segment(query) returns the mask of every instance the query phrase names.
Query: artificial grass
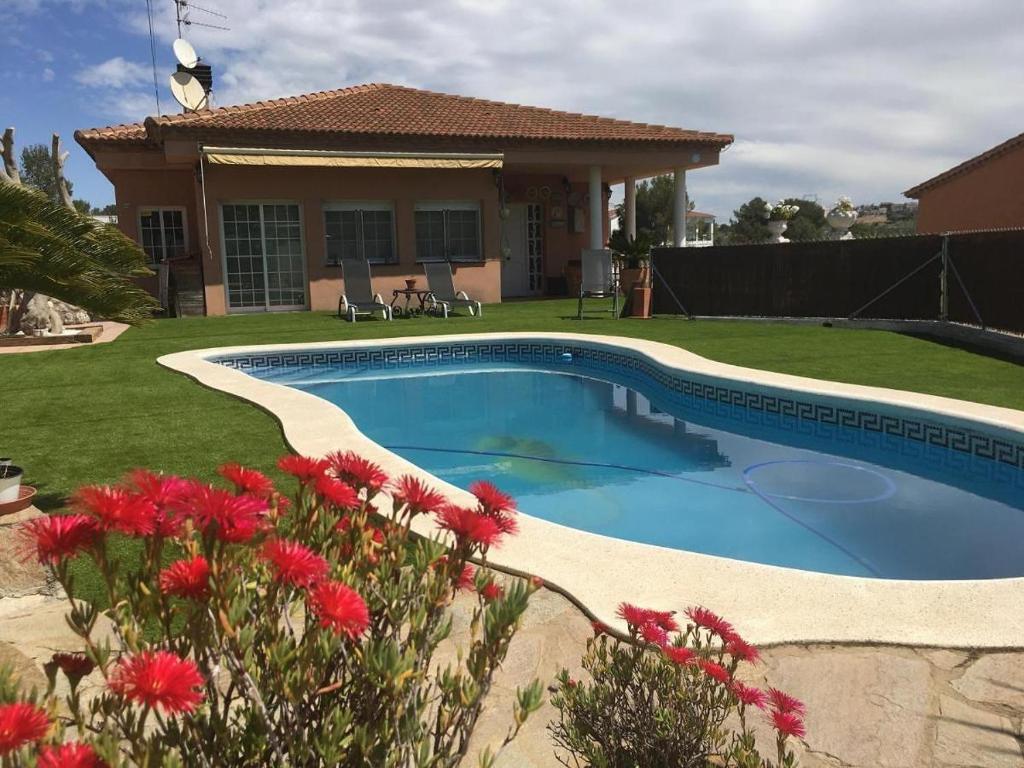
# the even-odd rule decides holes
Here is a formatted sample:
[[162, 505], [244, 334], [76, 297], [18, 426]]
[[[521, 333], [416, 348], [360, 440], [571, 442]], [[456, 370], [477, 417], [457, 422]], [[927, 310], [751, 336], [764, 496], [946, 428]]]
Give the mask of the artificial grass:
[[[112, 482], [139, 465], [171, 473], [213, 478], [216, 465], [234, 460], [274, 474], [274, 461], [287, 450], [275, 419], [259, 409], [156, 365], [156, 358], [169, 352], [216, 346], [376, 338], [451, 333], [511, 331], [551, 331], [593, 333], [643, 338], [677, 345], [709, 358], [739, 365], [818, 378], [916, 391], [1024, 410], [1024, 367], [919, 339], [887, 332], [741, 321], [689, 321], [675, 317], [633, 320], [591, 316], [582, 321], [575, 320], [576, 300], [542, 300], [485, 306], [484, 317], [454, 316], [446, 320], [431, 317], [347, 323], [328, 313], [287, 313], [161, 320], [128, 331], [114, 342], [73, 349], [0, 356], [0, 455], [13, 456], [26, 471], [26, 481], [39, 488], [38, 505], [45, 510], [59, 509], [73, 489], [83, 484]], [[99, 586], [92, 574], [81, 570], [76, 591], [83, 597], [95, 597]], [[132, 560], [129, 546], [123, 555]]]

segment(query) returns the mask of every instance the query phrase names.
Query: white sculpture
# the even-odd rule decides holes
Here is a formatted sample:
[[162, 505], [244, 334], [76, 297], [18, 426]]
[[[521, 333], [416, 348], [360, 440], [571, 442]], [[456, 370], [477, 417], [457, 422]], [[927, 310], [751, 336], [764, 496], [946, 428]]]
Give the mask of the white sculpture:
[[853, 234], [849, 231], [859, 215], [849, 197], [841, 196], [827, 214], [826, 219], [828, 223], [837, 233], [837, 239], [842, 240], [854, 239]]

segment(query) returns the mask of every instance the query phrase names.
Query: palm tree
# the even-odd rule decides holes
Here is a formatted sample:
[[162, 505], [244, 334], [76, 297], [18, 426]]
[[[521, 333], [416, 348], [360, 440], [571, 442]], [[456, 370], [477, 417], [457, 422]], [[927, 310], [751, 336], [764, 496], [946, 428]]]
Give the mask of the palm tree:
[[83, 308], [96, 315], [109, 319], [136, 324], [148, 319], [159, 306], [158, 302], [130, 278], [153, 274], [147, 267], [144, 253], [139, 246], [113, 227], [96, 221], [49, 199], [38, 191], [12, 183], [0, 183], [0, 287], [30, 293], [40, 293]]

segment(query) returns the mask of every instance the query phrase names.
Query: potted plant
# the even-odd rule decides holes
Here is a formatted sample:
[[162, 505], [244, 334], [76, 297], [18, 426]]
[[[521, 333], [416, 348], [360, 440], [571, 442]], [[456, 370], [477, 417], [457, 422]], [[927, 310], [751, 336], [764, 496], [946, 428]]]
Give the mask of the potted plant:
[[799, 211], [799, 206], [788, 204], [780, 201], [774, 205], [765, 203], [765, 218], [772, 236], [769, 242], [776, 243], [786, 243], [790, 241], [783, 237], [789, 222]]
[[18, 500], [20, 493], [20, 489], [23, 470], [19, 467], [7, 463], [0, 466], [0, 503], [10, 502]]
[[838, 239], [844, 240], [849, 239], [853, 239], [853, 235], [849, 230], [858, 217], [858, 213], [849, 197], [841, 196], [827, 213], [826, 218], [827, 222], [838, 233]]
[[615, 230], [609, 240], [609, 246], [615, 255], [619, 266], [619, 283], [622, 294], [628, 298], [633, 287], [648, 287], [650, 283], [649, 256], [652, 244], [650, 236], [646, 233], [642, 232], [633, 238], [629, 238], [623, 230]]

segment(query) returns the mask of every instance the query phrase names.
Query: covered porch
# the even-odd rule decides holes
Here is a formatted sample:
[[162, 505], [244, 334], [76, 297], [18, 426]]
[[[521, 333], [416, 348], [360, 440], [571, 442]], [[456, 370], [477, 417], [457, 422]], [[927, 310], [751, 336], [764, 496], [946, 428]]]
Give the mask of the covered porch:
[[636, 237], [636, 184], [641, 180], [666, 173], [673, 175], [673, 245], [682, 246], [695, 234], [688, 209], [687, 172], [718, 164], [720, 146], [696, 143], [671, 151], [651, 151], [610, 147], [595, 151], [506, 151], [498, 185], [500, 222], [501, 298], [566, 294], [566, 269], [579, 260], [581, 250], [606, 248], [611, 231], [607, 210], [614, 185], [624, 185], [625, 218], [624, 229], [628, 237]]

